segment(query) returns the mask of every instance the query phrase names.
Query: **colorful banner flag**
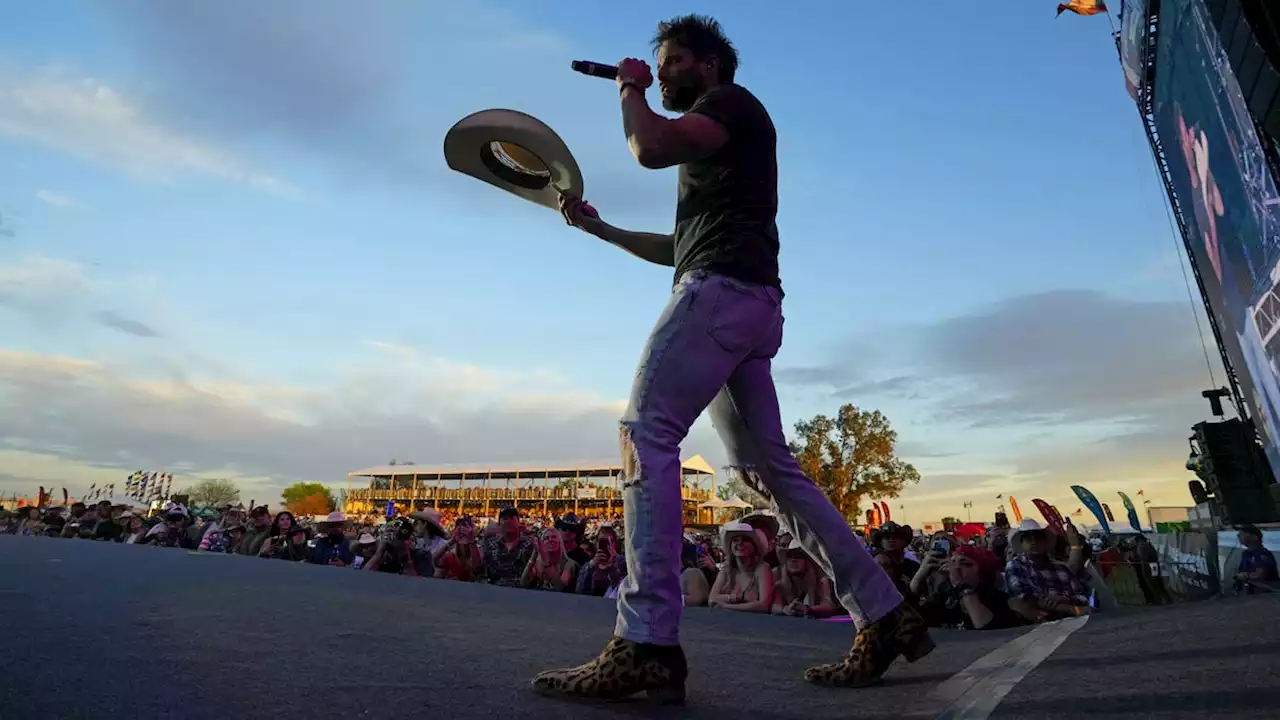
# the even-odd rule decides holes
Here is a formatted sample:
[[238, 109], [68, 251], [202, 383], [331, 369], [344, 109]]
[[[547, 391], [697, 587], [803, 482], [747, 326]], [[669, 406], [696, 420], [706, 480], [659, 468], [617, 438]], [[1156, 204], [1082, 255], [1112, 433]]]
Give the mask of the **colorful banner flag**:
[[1115, 520], [1114, 516], [1108, 505], [1106, 503], [1102, 503], [1102, 508], [1108, 522], [1114, 522]]
[[1085, 16], [1090, 16], [1107, 12], [1108, 8], [1104, 0], [1071, 0], [1068, 2], [1062, 3], [1057, 6], [1057, 15], [1059, 16], [1065, 12], [1071, 12], [1078, 15]]
[[891, 522], [891, 516], [890, 509], [887, 503], [883, 501], [879, 503], [882, 509], [883, 513], [884, 522]]
[[1065, 523], [1060, 513], [1056, 508], [1040, 498], [1036, 498], [1031, 501], [1040, 512], [1045, 519], [1049, 530], [1058, 534], [1065, 534]]
[[1021, 523], [1023, 519], [1023, 516], [1017, 503], [1015, 497], [1011, 496], [1008, 499], [1010, 508], [1013, 514], [1015, 523]]
[[1071, 488], [1082, 503], [1096, 517], [1103, 529], [1104, 533], [1111, 534], [1110, 528], [1104, 512], [1097, 498], [1087, 489], [1082, 486], [1072, 484]]
[[1130, 526], [1137, 532], [1142, 532], [1141, 524], [1134, 505], [1131, 499], [1123, 492], [1118, 492], [1126, 509]]

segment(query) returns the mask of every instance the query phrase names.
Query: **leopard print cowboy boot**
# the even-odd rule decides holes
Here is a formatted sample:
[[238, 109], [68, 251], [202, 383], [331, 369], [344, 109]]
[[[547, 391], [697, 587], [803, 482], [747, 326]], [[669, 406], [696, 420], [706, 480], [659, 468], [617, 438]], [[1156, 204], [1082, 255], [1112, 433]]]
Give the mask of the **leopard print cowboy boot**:
[[904, 603], [892, 612], [858, 632], [852, 648], [842, 663], [813, 667], [806, 671], [804, 678], [813, 684], [841, 687], [863, 687], [878, 682], [899, 654], [910, 662], [915, 662], [931, 652], [935, 646], [929, 635], [924, 620], [915, 609]]
[[536, 676], [532, 682], [534, 690], [545, 695], [598, 700], [623, 700], [644, 691], [648, 700], [662, 704], [680, 704], [684, 701], [687, 664], [680, 646], [661, 646], [642, 644], [614, 637], [597, 658], [576, 668], [547, 671]]

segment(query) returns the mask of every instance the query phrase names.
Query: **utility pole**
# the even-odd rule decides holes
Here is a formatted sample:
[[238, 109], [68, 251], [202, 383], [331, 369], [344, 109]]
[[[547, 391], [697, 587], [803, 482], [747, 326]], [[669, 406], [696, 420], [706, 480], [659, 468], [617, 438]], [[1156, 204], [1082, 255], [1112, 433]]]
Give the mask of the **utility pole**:
[[971, 513], [973, 505], [972, 501], [965, 501], [962, 506], [966, 509], [967, 515], [967, 522], [972, 522], [972, 513]]

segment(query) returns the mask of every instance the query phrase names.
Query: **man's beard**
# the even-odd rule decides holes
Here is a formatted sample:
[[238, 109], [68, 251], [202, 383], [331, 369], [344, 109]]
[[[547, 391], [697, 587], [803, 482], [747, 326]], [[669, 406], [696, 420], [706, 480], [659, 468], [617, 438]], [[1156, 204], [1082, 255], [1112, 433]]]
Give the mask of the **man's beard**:
[[669, 87], [669, 92], [662, 95], [663, 107], [669, 111], [682, 113], [688, 111], [696, 102], [703, 92], [700, 88], [687, 85]]

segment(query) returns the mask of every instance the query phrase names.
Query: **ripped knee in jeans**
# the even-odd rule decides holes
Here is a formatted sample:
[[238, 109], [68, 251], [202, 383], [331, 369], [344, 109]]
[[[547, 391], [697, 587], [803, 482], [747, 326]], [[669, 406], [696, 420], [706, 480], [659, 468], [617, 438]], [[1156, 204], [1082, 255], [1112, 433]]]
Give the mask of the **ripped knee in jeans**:
[[746, 487], [760, 495], [767, 501], [772, 502], [773, 498], [763, 482], [757, 469], [751, 465], [731, 465], [724, 468], [725, 473], [730, 480], [738, 480]]
[[620, 425], [619, 448], [622, 465], [621, 485], [624, 489], [634, 484], [640, 480], [640, 464], [631, 426], [624, 422]]

